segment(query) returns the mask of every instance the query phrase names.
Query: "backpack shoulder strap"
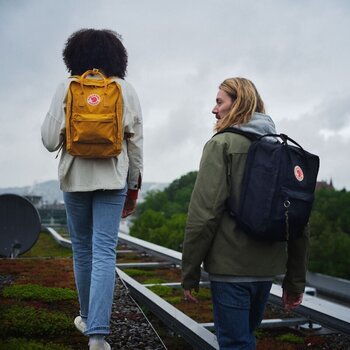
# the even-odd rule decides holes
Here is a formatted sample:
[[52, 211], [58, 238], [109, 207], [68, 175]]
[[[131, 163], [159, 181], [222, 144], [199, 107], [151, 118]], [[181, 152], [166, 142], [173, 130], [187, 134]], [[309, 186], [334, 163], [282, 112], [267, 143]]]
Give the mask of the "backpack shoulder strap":
[[247, 138], [251, 141], [255, 141], [259, 139], [260, 135], [253, 133], [244, 131], [238, 128], [230, 127], [227, 128], [213, 135], [213, 137], [214, 137], [219, 134], [226, 133], [224, 132], [229, 132], [241, 135]]

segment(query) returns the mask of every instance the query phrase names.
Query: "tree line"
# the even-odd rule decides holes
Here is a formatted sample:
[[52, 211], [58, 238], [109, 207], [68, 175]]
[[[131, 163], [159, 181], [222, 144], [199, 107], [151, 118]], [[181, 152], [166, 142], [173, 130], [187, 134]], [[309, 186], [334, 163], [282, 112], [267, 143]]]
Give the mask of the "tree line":
[[[310, 271], [343, 278], [350, 279], [350, 193], [345, 190], [320, 189], [315, 192], [315, 200], [310, 220], [310, 230], [311, 234], [309, 267]], [[196, 178], [197, 172], [193, 171], [177, 179], [162, 191], [152, 191], [147, 194], [145, 200], [138, 206], [136, 216], [130, 231], [131, 235], [181, 252], [189, 202]]]

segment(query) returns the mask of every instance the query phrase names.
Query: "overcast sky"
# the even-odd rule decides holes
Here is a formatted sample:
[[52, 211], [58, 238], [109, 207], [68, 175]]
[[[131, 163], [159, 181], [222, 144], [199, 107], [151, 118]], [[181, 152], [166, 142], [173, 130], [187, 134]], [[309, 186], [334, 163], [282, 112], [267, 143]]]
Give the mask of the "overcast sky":
[[321, 159], [319, 180], [332, 180], [337, 189], [350, 188], [350, 2], [346, 0], [165, 0], [59, 0], [0, 0], [1, 75], [0, 92], [0, 187], [22, 186], [57, 178], [57, 161], [54, 153], [48, 153], [41, 143], [40, 128], [57, 85], [68, 75], [61, 57], [63, 46], [69, 35], [80, 28], [109, 28], [121, 34], [129, 55], [129, 62], [127, 79], [135, 88], [139, 96], [144, 116], [144, 182], [170, 182], [191, 170], [197, 170], [203, 146], [213, 133], [214, 118], [211, 112], [214, 104], [218, 86], [225, 78], [237, 76], [246, 77], [254, 82], [267, 106], [268, 113], [275, 121], [278, 131], [288, 134], [311, 152], [318, 154]]

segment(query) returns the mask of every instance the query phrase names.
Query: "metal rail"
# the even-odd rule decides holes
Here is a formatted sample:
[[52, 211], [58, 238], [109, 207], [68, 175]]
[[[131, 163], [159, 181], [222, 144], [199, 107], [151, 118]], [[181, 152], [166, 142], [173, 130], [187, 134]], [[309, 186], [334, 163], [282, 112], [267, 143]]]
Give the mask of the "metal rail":
[[[123, 264], [117, 264], [116, 270], [119, 276], [125, 281], [133, 296], [146, 306], [171, 329], [180, 334], [189, 343], [196, 348], [207, 349], [217, 349], [218, 347], [215, 336], [208, 329], [212, 328], [213, 324], [199, 324], [149, 290], [146, 286], [139, 283], [122, 271], [120, 267], [130, 266]], [[319, 323], [327, 327], [349, 334], [350, 332], [350, 308], [312, 296], [305, 295], [303, 305], [298, 308], [297, 313], [303, 317], [291, 319], [279, 320], [264, 320], [261, 327], [266, 328], [281, 326], [299, 325], [310, 321]], [[181, 266], [181, 253], [157, 245], [128, 235], [124, 233], [119, 233], [119, 242], [122, 243], [139, 251], [162, 259], [159, 263], [169, 265], [169, 260], [172, 265]], [[272, 287], [269, 300], [274, 303], [281, 305], [282, 288], [278, 285], [274, 284]], [[140, 263], [131, 263], [135, 266], [140, 266]], [[175, 286], [179, 283], [169, 283]], [[55, 230], [50, 229], [50, 233]], [[204, 280], [203, 284], [208, 284]], [[159, 264], [155, 262], [150, 264]]]
[[181, 253], [168, 248], [157, 245], [129, 235], [120, 230], [118, 240], [127, 244], [127, 245], [136, 249], [150, 253], [154, 256], [158, 257], [158, 258], [173, 262], [177, 265], [181, 264], [182, 257]]
[[[343, 332], [350, 335], [350, 308], [342, 305], [319, 298], [320, 297], [311, 296], [304, 294], [303, 303], [293, 312], [308, 318], [310, 321], [318, 323], [329, 328]], [[280, 286], [274, 284], [272, 287], [269, 298], [270, 301], [278, 305], [281, 305], [282, 291]]]
[[50, 227], [42, 227], [43, 230], [49, 232], [55, 241], [61, 245], [65, 247], [71, 247], [71, 241], [62, 237], [59, 233], [52, 228]]
[[[308, 323], [308, 319], [301, 317], [298, 318], [294, 318], [278, 319], [269, 319], [263, 320], [260, 326], [260, 328], [265, 328], [263, 329], [270, 328], [293, 327]], [[214, 323], [201, 323], [202, 326], [209, 330], [214, 330]]]
[[324, 295], [332, 298], [336, 298], [338, 300], [350, 303], [350, 281], [341, 278], [337, 278], [318, 273], [307, 272], [306, 277], [306, 281], [309, 286], [317, 288], [317, 292]]

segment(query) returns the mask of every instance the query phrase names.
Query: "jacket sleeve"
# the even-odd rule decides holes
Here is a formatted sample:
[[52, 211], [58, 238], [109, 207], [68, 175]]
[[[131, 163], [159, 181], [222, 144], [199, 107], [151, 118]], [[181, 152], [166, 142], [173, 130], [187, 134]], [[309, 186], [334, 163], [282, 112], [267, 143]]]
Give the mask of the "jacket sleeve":
[[306, 272], [308, 263], [309, 255], [309, 224], [305, 228], [302, 236], [294, 240], [288, 241], [288, 250], [287, 271], [284, 278], [282, 286], [288, 293], [293, 294], [300, 294], [304, 292], [305, 284]]
[[42, 141], [47, 150], [51, 152], [58, 150], [62, 143], [64, 139], [63, 129], [65, 124], [65, 112], [66, 90], [66, 85], [62, 82], [57, 88], [52, 100], [51, 105], [42, 125], [41, 129], [41, 133]]
[[143, 126], [142, 113], [138, 97], [132, 86], [128, 83], [128, 88], [125, 122], [125, 136], [127, 139], [127, 150], [129, 161], [128, 186], [129, 191], [134, 197], [135, 191], [139, 190], [142, 182], [143, 162]]
[[200, 278], [200, 267], [204, 259], [210, 248], [213, 239], [218, 228], [218, 225], [225, 209], [225, 201], [228, 195], [227, 172], [227, 165], [225, 149], [225, 144], [220, 143], [213, 138], [205, 145], [198, 174], [190, 202], [183, 246], [182, 263], [182, 285], [184, 289], [193, 289], [198, 290]]

